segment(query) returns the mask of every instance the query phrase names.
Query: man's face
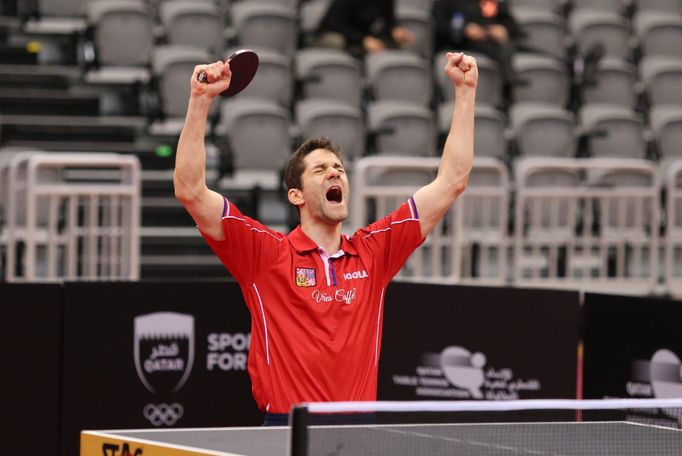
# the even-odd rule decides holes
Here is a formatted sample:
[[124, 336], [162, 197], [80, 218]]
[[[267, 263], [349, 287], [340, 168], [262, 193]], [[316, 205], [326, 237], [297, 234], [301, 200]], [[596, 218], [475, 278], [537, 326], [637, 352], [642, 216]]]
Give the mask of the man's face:
[[302, 191], [304, 202], [302, 209], [307, 211], [313, 218], [324, 223], [338, 223], [344, 221], [348, 216], [349, 184], [342, 162], [334, 153], [324, 149], [317, 149], [304, 157], [305, 169], [301, 177]]

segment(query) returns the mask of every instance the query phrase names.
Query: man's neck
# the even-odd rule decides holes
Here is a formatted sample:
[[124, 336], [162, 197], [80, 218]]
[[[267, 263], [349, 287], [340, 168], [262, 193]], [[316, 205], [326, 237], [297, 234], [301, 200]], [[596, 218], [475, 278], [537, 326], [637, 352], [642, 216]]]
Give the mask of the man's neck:
[[301, 228], [304, 233], [320, 247], [321, 247], [330, 255], [332, 255], [340, 249], [341, 243], [341, 231], [342, 225], [340, 222], [335, 224], [329, 224], [301, 221]]

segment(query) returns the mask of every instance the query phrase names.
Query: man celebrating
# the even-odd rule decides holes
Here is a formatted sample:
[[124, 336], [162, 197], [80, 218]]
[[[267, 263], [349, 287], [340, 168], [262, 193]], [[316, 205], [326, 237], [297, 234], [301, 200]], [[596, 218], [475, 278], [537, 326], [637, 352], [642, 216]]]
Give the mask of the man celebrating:
[[[284, 424], [291, 406], [300, 402], [376, 400], [378, 367], [385, 290], [391, 279], [465, 189], [472, 165], [475, 96], [478, 73], [475, 60], [460, 53], [448, 53], [445, 71], [455, 87], [456, 97], [451, 126], [436, 178], [389, 215], [350, 236], [342, 236], [342, 223], [348, 216], [349, 185], [340, 150], [326, 138], [307, 140], [291, 157], [286, 172], [288, 200], [299, 209], [300, 226], [287, 235], [272, 230], [244, 215], [229, 200], [206, 187], [204, 135], [209, 109], [214, 97], [229, 87], [231, 75], [229, 63], [218, 62], [196, 67], [191, 79], [191, 92], [185, 124], [179, 140], [174, 177], [175, 195], [191, 215], [209, 245], [240, 284], [244, 298], [252, 317], [252, 334], [248, 365], [254, 399], [266, 415], [265, 424]], [[207, 84], [196, 81], [201, 71], [207, 73]]]

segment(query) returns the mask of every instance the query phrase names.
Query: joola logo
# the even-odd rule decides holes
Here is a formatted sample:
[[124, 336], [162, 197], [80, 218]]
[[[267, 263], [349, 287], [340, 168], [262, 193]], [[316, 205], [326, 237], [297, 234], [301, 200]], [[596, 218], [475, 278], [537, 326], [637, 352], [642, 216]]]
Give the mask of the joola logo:
[[364, 270], [360, 270], [362, 271], [349, 272], [344, 274], [344, 276], [343, 276], [345, 280], [358, 279], [368, 278], [368, 273]]

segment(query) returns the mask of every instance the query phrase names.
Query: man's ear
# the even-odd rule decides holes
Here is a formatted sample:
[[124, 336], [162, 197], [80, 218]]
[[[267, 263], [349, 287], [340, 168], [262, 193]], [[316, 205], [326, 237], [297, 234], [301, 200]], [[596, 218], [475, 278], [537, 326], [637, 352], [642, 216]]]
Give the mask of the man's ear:
[[300, 189], [294, 188], [290, 188], [287, 193], [288, 199], [292, 205], [298, 206], [302, 205], [304, 201], [302, 192]]

